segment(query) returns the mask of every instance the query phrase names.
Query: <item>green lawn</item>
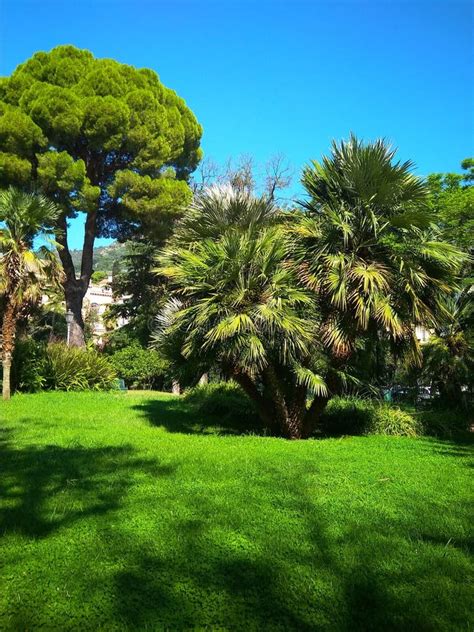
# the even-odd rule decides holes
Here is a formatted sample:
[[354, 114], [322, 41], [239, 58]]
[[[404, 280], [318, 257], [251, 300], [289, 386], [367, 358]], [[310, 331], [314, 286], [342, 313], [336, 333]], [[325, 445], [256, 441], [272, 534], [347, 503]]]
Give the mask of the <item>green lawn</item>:
[[415, 631], [472, 630], [472, 566], [469, 555], [472, 454], [468, 445], [435, 440], [362, 437], [295, 442], [255, 436], [231, 436], [232, 429], [207, 426], [184, 401], [162, 394], [49, 393], [17, 396], [0, 406], [0, 630], [178, 630], [192, 628], [214, 630], [411, 630]]

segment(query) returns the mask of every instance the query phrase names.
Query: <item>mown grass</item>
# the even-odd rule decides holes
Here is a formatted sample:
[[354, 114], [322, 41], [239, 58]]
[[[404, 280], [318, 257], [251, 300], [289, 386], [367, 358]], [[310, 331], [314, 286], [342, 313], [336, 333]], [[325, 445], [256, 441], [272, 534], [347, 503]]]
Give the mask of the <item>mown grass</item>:
[[360, 437], [292, 442], [266, 437], [233, 435], [234, 428], [197, 417], [191, 403], [164, 394], [46, 393], [17, 396], [0, 407], [0, 630], [179, 630], [184, 629], [239, 630], [472, 630], [472, 599], [470, 547], [472, 453], [468, 445], [431, 439]]

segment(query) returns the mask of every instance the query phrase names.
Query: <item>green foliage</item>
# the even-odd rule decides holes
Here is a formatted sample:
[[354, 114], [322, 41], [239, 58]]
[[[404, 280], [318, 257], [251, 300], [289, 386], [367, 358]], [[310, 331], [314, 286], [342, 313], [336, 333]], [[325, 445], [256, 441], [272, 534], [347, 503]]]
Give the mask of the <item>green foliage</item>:
[[333, 144], [331, 155], [305, 168], [302, 182], [310, 199], [302, 204], [306, 210], [295, 225], [289, 224], [289, 229], [293, 234], [295, 256], [302, 282], [315, 293], [322, 319], [321, 335], [325, 344], [336, 356], [345, 357], [353, 354], [361, 337], [382, 332], [393, 341], [410, 345], [419, 357], [413, 325], [435, 326], [439, 316], [442, 301], [455, 284], [456, 275], [466, 258], [454, 245], [440, 241], [430, 222], [428, 188], [424, 182], [411, 173], [412, 162], [395, 162], [395, 152], [382, 139], [366, 145], [352, 135], [349, 140]]
[[[112, 318], [121, 317], [127, 320], [126, 329], [132, 338], [143, 346], [147, 346], [150, 340], [150, 335], [156, 316], [164, 302], [164, 287], [163, 280], [158, 277], [154, 270], [156, 266], [156, 245], [152, 243], [143, 241], [127, 242], [126, 248], [121, 260], [121, 268], [113, 278], [112, 289], [115, 297], [120, 300], [109, 307], [109, 313]], [[118, 336], [112, 336], [117, 340], [122, 335], [118, 332]]]
[[373, 413], [370, 417], [370, 420], [365, 430], [365, 434], [413, 437], [422, 435], [424, 431], [423, 427], [418, 417], [398, 408], [387, 406], [389, 405], [379, 405], [374, 407]]
[[469, 282], [463, 291], [448, 298], [445, 302], [441, 325], [423, 348], [423, 358], [422, 375], [424, 382], [432, 385], [434, 389], [438, 390], [440, 398], [443, 403], [452, 407], [467, 406], [472, 398], [474, 386], [474, 310], [473, 287]]
[[156, 351], [143, 348], [135, 344], [122, 349], [109, 356], [110, 363], [114, 368], [118, 377], [123, 379], [128, 387], [150, 389], [163, 388], [164, 381], [168, 376], [168, 362]]
[[345, 434], [356, 435], [365, 434], [402, 436], [413, 437], [423, 434], [423, 426], [417, 417], [398, 408], [369, 400], [354, 398], [334, 398], [329, 403], [321, 418], [321, 426], [324, 432], [330, 434]]
[[96, 270], [91, 276], [91, 282], [95, 284], [97, 284], [107, 279], [108, 277], [108, 273], [102, 270]]
[[430, 204], [436, 219], [441, 226], [444, 238], [460, 247], [466, 251], [472, 250], [474, 242], [474, 205], [473, 166], [474, 162], [472, 158], [463, 160], [461, 167], [466, 172], [461, 174], [453, 173], [436, 173], [428, 176], [427, 181], [430, 192]]
[[16, 342], [12, 360], [12, 369], [11, 374], [12, 390], [26, 392], [35, 392], [41, 390], [45, 385], [44, 366], [46, 353], [44, 345], [37, 342], [31, 338], [18, 338]]
[[[55, 225], [57, 239], [62, 247], [58, 251], [66, 276], [64, 287], [67, 307], [74, 315], [71, 331], [71, 343], [80, 346], [84, 343], [84, 325], [81, 313], [82, 303], [93, 269], [92, 261], [94, 240], [98, 236], [125, 239], [146, 233], [161, 241], [168, 236], [174, 222], [193, 197], [187, 181], [201, 158], [200, 141], [202, 130], [194, 115], [178, 95], [163, 85], [155, 72], [122, 64], [110, 59], [97, 59], [88, 51], [69, 46], [59, 46], [48, 52], [39, 52], [16, 69], [9, 78], [3, 78], [0, 105], [0, 185], [35, 186], [58, 204], [63, 210]], [[75, 268], [70, 255], [67, 238], [68, 219], [76, 217], [79, 211], [87, 214], [80, 270]]]
[[[353, 375], [351, 363], [362, 365], [361, 349], [377, 340], [381, 356], [384, 342], [411, 350], [411, 361], [420, 363], [420, 350], [415, 334], [415, 325], [436, 326], [445, 297], [453, 288], [465, 255], [452, 244], [441, 242], [431, 222], [427, 184], [411, 173], [412, 164], [395, 162], [395, 152], [382, 141], [364, 144], [353, 136], [346, 142], [334, 143], [331, 155], [305, 169], [302, 181], [308, 195], [303, 211], [280, 213], [270, 198], [255, 198], [246, 189], [215, 185], [199, 194], [160, 257], [159, 273], [167, 277], [172, 296], [160, 318], [156, 341], [167, 355], [219, 365], [226, 376], [236, 380], [256, 404], [266, 426], [273, 424], [273, 431], [293, 437], [309, 436], [315, 419], [328, 399], [355, 384], [361, 390], [361, 381]], [[304, 405], [307, 395], [314, 399], [308, 411]]]
[[474, 423], [474, 409], [464, 410], [457, 408], [448, 408], [435, 408], [428, 410], [422, 410], [420, 413], [420, 418], [427, 435], [431, 435], [443, 438], [449, 438], [458, 437], [465, 438], [469, 436], [470, 428]]
[[[125, 254], [127, 245], [121, 243], [115, 242], [108, 246], [95, 247], [93, 251], [93, 266], [94, 270], [103, 271], [110, 273], [118, 271], [121, 267], [121, 262]], [[80, 267], [82, 254], [82, 250], [73, 250], [70, 251], [74, 266], [78, 270]]]
[[186, 403], [191, 405], [199, 416], [217, 418], [219, 424], [228, 427], [256, 430], [261, 428], [255, 406], [240, 387], [233, 381], [219, 382], [196, 386], [186, 392], [184, 399]]
[[120, 213], [136, 220], [155, 221], [156, 213], [163, 209], [168, 213], [190, 200], [190, 191], [181, 179], [194, 169], [202, 155], [199, 146], [201, 129], [192, 113], [176, 93], [162, 85], [154, 71], [136, 69], [109, 59], [95, 59], [90, 52], [69, 46], [59, 46], [48, 53], [40, 52], [19, 66], [3, 85], [3, 99], [0, 103], [0, 175], [5, 183], [24, 183], [37, 156], [39, 163], [37, 181], [51, 194], [60, 197], [64, 204], [69, 196], [73, 203], [67, 210], [72, 216], [75, 209], [88, 210], [88, 204], [97, 205], [98, 197], [108, 191], [110, 198], [101, 205], [102, 231], [110, 230], [105, 226], [111, 218], [104, 206], [121, 206]]
[[473, 595], [468, 580], [473, 568], [469, 537], [472, 527], [472, 449], [464, 442], [374, 436], [289, 442], [256, 436], [222, 436], [222, 429], [204, 425], [184, 398], [164, 394], [48, 392], [17, 396], [1, 407], [0, 584], [0, 628], [7, 630], [266, 630], [347, 632], [351, 630], [456, 632], [472, 630]]
[[113, 387], [116, 377], [116, 372], [106, 356], [100, 354], [92, 348], [83, 349], [68, 347], [59, 343], [48, 345], [46, 352], [46, 357], [43, 369], [44, 373], [44, 384], [46, 389], [71, 391], [80, 390], [106, 390]]

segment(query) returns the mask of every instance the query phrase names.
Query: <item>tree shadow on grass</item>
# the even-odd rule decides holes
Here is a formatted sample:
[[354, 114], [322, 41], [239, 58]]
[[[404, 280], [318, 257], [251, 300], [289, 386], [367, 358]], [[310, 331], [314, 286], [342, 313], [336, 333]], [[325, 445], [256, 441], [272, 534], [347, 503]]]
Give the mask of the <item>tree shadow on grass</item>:
[[131, 475], [140, 470], [157, 477], [171, 475], [174, 468], [168, 465], [164, 466], [157, 461], [134, 457], [134, 449], [128, 446], [86, 447], [82, 446], [64, 447], [56, 445], [15, 447], [11, 431], [0, 430], [0, 537], [9, 533], [18, 533], [34, 538], [42, 538], [59, 528], [89, 517], [103, 515], [120, 507], [120, 501], [130, 485]]
[[[310, 630], [359, 631], [374, 630], [432, 632], [436, 630], [468, 629], [469, 603], [464, 592], [462, 598], [455, 584], [465, 571], [465, 563], [456, 556], [444, 558], [443, 547], [434, 542], [427, 544], [421, 555], [418, 543], [412, 543], [396, 520], [388, 519], [376, 507], [338, 527], [311, 502], [299, 476], [283, 473], [281, 491], [272, 487], [265, 499], [259, 495], [260, 508], [267, 514], [272, 506], [278, 507], [267, 529], [249, 539], [248, 525], [240, 523], [233, 503], [225, 504], [226, 512], [211, 493], [187, 500], [188, 518], [176, 522], [172, 551], [161, 551], [159, 555], [135, 546], [130, 552], [133, 563], [115, 575], [116, 614], [127, 630], [166, 629], [291, 630], [306, 632]], [[279, 510], [293, 510], [304, 529], [305, 537], [301, 540], [301, 529], [295, 529], [294, 539], [287, 534], [282, 540], [279, 529]], [[249, 512], [257, 510], [249, 498]]]
[[245, 415], [240, 416], [227, 412], [220, 414], [204, 414], [200, 411], [199, 406], [187, 401], [184, 397], [166, 400], [153, 399], [147, 400], [133, 407], [136, 410], [142, 413], [151, 425], [161, 427], [172, 433], [195, 434], [204, 435], [208, 434], [224, 436], [229, 435], [264, 434], [261, 426], [256, 418]]

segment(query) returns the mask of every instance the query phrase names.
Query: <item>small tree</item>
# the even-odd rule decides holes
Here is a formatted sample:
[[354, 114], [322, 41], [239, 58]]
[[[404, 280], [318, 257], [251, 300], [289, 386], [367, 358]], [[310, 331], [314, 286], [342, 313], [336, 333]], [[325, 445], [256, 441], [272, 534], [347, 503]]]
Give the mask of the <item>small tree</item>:
[[17, 321], [23, 311], [40, 300], [48, 285], [59, 285], [62, 276], [56, 253], [45, 246], [40, 247], [36, 253], [33, 249], [33, 240], [42, 233], [51, 232], [51, 228], [61, 211], [53, 203], [41, 195], [24, 193], [11, 187], [6, 191], [0, 192], [0, 221], [4, 226], [0, 231], [0, 292], [5, 300], [2, 327], [3, 399], [10, 399], [10, 372], [12, 352], [14, 345]]

